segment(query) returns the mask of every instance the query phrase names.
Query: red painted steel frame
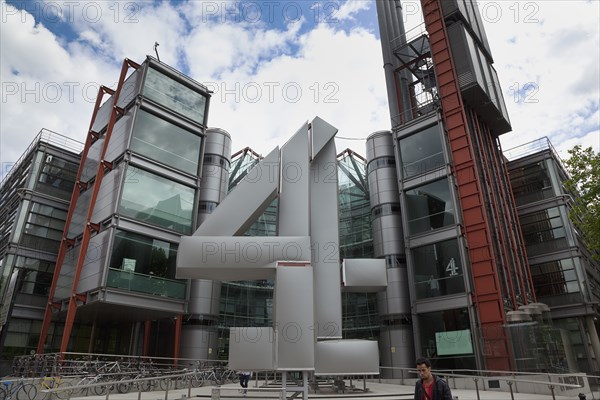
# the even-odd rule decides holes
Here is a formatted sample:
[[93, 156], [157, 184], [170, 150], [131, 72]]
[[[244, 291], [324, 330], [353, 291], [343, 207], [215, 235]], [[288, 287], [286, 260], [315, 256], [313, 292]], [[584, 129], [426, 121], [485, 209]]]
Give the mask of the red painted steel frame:
[[445, 124], [454, 162], [453, 170], [457, 185], [463, 216], [464, 228], [471, 265], [474, 287], [474, 303], [477, 310], [484, 344], [484, 355], [487, 369], [498, 370], [509, 370], [511, 366], [511, 359], [507, 341], [501, 326], [505, 323], [505, 315], [494, 255], [484, 201], [481, 191], [481, 181], [475, 164], [474, 153], [465, 112], [451, 55], [449, 42], [439, 0], [421, 0], [426, 28], [429, 34], [432, 57], [435, 67], [442, 107], [442, 114]]
[[48, 300], [45, 308], [45, 312], [37, 348], [37, 354], [43, 353], [43, 349], [52, 317], [52, 310], [55, 308], [60, 308], [60, 304], [56, 304], [53, 300], [64, 258], [69, 247], [74, 244], [74, 240], [67, 238], [68, 232], [77, 201], [81, 192], [87, 185], [80, 181], [84, 168], [84, 161], [87, 157], [90, 148], [97, 139], [97, 133], [93, 132], [92, 128], [102, 101], [104, 94], [114, 95], [114, 91], [104, 86], [100, 86], [90, 124], [86, 141], [81, 157], [80, 163], [77, 174], [76, 181], [70, 200], [70, 205], [65, 222], [65, 226], [56, 261], [52, 282], [50, 287]]
[[[96, 231], [96, 225], [91, 223], [94, 207], [106, 168], [111, 166], [104, 159], [114, 125], [119, 114], [123, 114], [123, 110], [117, 107], [118, 99], [128, 72], [130, 68], [138, 69], [139, 65], [129, 59], [125, 59], [122, 66], [117, 88], [113, 95], [113, 107], [107, 129], [99, 163], [93, 188], [89, 207], [86, 218], [86, 224], [81, 241], [67, 312], [60, 348], [60, 352], [66, 353], [78, 305], [77, 301], [82, 299], [77, 292], [79, 281], [92, 233]], [[75, 185], [73, 192], [62, 241], [56, 265], [39, 341], [38, 346], [38, 353], [42, 353], [47, 333], [51, 320], [54, 295], [67, 248], [67, 236], [71, 218], [75, 209], [80, 190], [79, 185]], [[86, 157], [90, 147], [98, 136], [98, 132], [91, 132], [100, 105], [103, 92], [101, 92], [97, 100], [91, 121], [81, 162], [78, 171], [77, 180], [79, 184], [84, 167]]]

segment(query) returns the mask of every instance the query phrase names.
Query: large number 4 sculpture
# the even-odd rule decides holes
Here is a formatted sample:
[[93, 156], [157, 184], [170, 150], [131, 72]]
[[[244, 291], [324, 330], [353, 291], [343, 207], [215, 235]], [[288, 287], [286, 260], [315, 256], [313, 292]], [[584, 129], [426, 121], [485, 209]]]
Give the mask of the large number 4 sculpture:
[[[193, 235], [181, 238], [177, 260], [177, 276], [181, 278], [227, 280], [275, 279], [273, 327], [230, 328], [229, 365], [231, 369], [250, 370], [303, 371], [305, 400], [307, 396], [307, 375], [312, 371], [316, 375], [373, 375], [379, 373], [379, 359], [377, 342], [365, 340], [342, 340], [340, 276], [344, 290], [365, 292], [384, 290], [387, 284], [385, 262], [379, 259], [345, 259], [340, 273], [338, 219], [338, 187], [336, 153], [334, 139], [337, 129], [318, 117], [306, 124], [280, 149], [276, 148], [251, 170], [248, 174], [203, 223]], [[277, 237], [240, 237], [277, 196], [278, 202]]]

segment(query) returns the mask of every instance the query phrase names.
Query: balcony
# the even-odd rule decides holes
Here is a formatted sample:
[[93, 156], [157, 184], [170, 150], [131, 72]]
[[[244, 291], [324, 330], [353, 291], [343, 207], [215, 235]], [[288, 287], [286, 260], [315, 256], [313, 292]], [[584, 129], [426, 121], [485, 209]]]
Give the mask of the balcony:
[[107, 283], [107, 287], [122, 289], [134, 292], [144, 293], [156, 296], [173, 298], [178, 299], [184, 299], [186, 292], [186, 282], [174, 280], [164, 278], [111, 268], [109, 268]]

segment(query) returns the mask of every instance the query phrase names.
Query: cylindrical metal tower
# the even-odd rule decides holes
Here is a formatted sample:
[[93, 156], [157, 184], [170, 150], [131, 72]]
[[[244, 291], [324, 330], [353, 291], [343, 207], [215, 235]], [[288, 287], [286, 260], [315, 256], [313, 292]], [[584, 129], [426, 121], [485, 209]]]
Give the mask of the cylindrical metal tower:
[[[367, 174], [370, 191], [370, 200], [372, 216], [373, 242], [375, 257], [386, 259], [388, 285], [386, 291], [379, 296], [379, 313], [381, 317], [380, 345], [381, 365], [387, 367], [413, 367], [415, 362], [408, 279], [401, 215], [395, 155], [392, 131], [380, 131], [372, 134], [367, 138]], [[400, 377], [400, 372], [394, 373], [389, 370], [384, 370], [384, 377], [389, 378]]]
[[[217, 342], [217, 323], [219, 312], [219, 303], [221, 288], [221, 282], [211, 280], [195, 279], [190, 282], [190, 293], [187, 317], [182, 328], [181, 351], [181, 358], [204, 359], [216, 358]], [[206, 132], [205, 148], [198, 202], [198, 227], [224, 198], [227, 192], [228, 179], [231, 156], [231, 136], [224, 130], [217, 128], [209, 128]]]

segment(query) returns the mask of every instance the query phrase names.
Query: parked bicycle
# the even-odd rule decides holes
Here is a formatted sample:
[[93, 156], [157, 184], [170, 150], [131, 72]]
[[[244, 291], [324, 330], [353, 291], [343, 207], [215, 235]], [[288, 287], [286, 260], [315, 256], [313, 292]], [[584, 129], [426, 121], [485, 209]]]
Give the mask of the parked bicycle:
[[0, 390], [0, 400], [34, 400], [37, 394], [37, 390], [34, 384], [24, 382], [24, 379], [20, 379], [17, 381], [3, 381], [2, 386]]
[[68, 399], [72, 393], [72, 386], [69, 382], [64, 379], [60, 377], [53, 377], [50, 376], [41, 378], [39, 385], [41, 391], [55, 389], [61, 389], [56, 391], [45, 394], [47, 395], [42, 399], [47, 400], [53, 398], [54, 396], [61, 400]]

